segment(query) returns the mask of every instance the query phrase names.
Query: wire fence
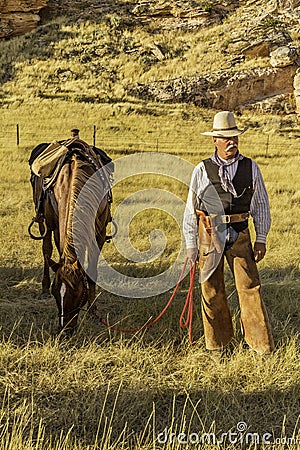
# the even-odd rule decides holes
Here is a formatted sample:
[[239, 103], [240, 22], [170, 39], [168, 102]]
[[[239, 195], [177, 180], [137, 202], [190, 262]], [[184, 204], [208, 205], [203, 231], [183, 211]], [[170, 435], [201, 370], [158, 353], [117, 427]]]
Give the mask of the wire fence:
[[[129, 133], [115, 132], [108, 130], [98, 129], [96, 124], [83, 134], [81, 138], [90, 144], [101, 148], [112, 153], [132, 154], [131, 153], [148, 151], [170, 153], [187, 155], [204, 154], [210, 147], [207, 137], [201, 136], [200, 131], [197, 136], [192, 135], [189, 137], [184, 136], [164, 137], [159, 135], [140, 137]], [[40, 127], [34, 131], [24, 130], [19, 122], [14, 124], [6, 124], [5, 129], [5, 133], [0, 134], [0, 147], [7, 145], [11, 148], [33, 148], [38, 144], [42, 142], [51, 142], [55, 139], [62, 140], [69, 138], [69, 136], [59, 130], [55, 133], [50, 130], [45, 131]], [[283, 140], [290, 136], [281, 136], [282, 140], [277, 135], [275, 140], [270, 133], [259, 133], [249, 130], [243, 137], [243, 147], [253, 149], [261, 156], [279, 155], [282, 151], [283, 145]], [[290, 140], [289, 147], [291, 156], [294, 150], [299, 152], [299, 141], [300, 135], [295, 134]]]

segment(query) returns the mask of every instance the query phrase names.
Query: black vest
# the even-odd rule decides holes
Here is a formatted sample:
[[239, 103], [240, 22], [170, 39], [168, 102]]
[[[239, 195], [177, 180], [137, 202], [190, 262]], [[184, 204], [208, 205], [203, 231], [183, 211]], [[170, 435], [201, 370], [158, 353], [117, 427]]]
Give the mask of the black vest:
[[[210, 159], [203, 160], [208, 177], [212, 184], [208, 188], [204, 194], [200, 208], [201, 209], [210, 213], [220, 214], [220, 206], [222, 205], [225, 214], [234, 214], [246, 212], [250, 211], [250, 205], [253, 193], [252, 167], [252, 163], [251, 159], [244, 157], [243, 159], [239, 160], [237, 170], [232, 182], [237, 193], [237, 197], [234, 197], [230, 192], [226, 192], [221, 186], [221, 181], [218, 172], [220, 167]], [[248, 219], [247, 221], [232, 224], [231, 226], [238, 232], [248, 227]]]

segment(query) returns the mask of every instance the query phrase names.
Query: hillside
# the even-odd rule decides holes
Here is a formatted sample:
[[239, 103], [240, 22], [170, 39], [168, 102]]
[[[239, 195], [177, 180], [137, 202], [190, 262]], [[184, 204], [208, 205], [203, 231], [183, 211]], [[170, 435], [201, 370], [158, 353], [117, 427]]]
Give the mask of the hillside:
[[144, 100], [151, 100], [167, 103], [190, 102], [202, 107], [225, 108], [243, 110], [247, 108], [267, 112], [292, 113], [299, 109], [299, 75], [295, 75], [300, 62], [299, 56], [300, 36], [299, 26], [300, 2], [296, 0], [266, 1], [232, 1], [204, 2], [191, 0], [171, 2], [143, 1], [66, 1], [48, 0], [47, 5], [40, 9], [41, 24], [34, 30], [18, 37], [0, 41], [0, 95], [3, 104], [32, 99], [62, 99], [84, 102], [112, 102]]

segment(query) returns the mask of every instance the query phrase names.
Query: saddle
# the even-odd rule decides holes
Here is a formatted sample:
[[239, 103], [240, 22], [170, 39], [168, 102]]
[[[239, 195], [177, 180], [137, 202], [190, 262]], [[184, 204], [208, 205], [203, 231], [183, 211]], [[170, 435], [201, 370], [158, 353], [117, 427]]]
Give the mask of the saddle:
[[78, 138], [74, 138], [64, 141], [57, 141], [55, 140], [51, 143], [43, 143], [34, 148], [29, 159], [29, 164], [33, 173], [37, 176], [47, 180], [47, 185], [51, 180], [51, 184], [55, 181], [60, 169], [68, 157], [73, 153], [79, 153], [80, 156], [87, 160], [98, 169], [99, 168], [110, 164], [109, 170], [113, 173], [113, 166], [112, 159], [102, 150], [96, 147], [91, 147], [84, 141]]
[[[101, 172], [101, 176], [105, 184], [111, 187], [113, 179], [112, 178], [114, 166], [111, 158], [102, 150], [96, 147], [92, 147], [84, 141], [78, 138], [74, 138], [63, 141], [58, 141], [54, 140], [52, 143], [43, 143], [34, 148], [28, 161], [31, 169], [31, 183], [33, 187], [37, 176], [42, 182], [42, 187], [39, 198], [35, 199], [35, 204], [36, 216], [33, 220], [37, 222], [43, 221], [44, 215], [44, 202], [45, 196], [49, 194], [52, 203], [55, 211], [57, 211], [57, 207], [52, 188], [54, 186], [60, 171], [64, 164], [71, 158], [73, 154], [77, 154], [83, 159], [87, 161], [97, 170], [104, 168]], [[108, 202], [112, 204], [112, 193], [110, 188], [108, 192]]]

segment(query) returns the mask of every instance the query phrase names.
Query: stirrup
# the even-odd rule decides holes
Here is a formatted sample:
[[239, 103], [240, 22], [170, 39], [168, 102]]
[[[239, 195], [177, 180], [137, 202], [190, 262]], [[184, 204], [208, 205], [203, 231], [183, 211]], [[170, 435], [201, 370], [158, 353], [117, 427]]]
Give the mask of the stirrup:
[[116, 235], [118, 231], [118, 228], [116, 223], [112, 217], [111, 222], [114, 228], [114, 232], [110, 235], [106, 235], [105, 241], [109, 243]]
[[[35, 240], [40, 240], [44, 239], [46, 235], [48, 230], [46, 224], [45, 219], [43, 216], [37, 217], [39, 216], [34, 216], [36, 217], [33, 217], [31, 222], [28, 228], [28, 232], [31, 238]], [[39, 236], [34, 235], [31, 231], [31, 229], [34, 224], [35, 223], [39, 223], [44, 225], [45, 230], [43, 234]]]

